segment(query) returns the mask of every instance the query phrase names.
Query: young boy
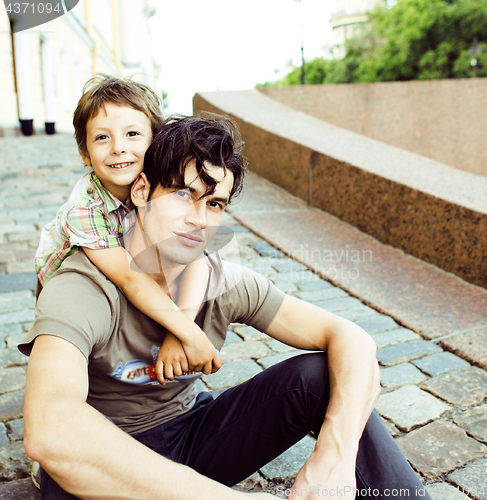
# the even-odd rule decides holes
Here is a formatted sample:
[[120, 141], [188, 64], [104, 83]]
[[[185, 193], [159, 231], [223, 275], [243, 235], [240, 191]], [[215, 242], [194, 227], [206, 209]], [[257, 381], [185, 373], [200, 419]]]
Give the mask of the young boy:
[[177, 307], [155, 281], [136, 267], [123, 247], [123, 220], [130, 212], [130, 191], [132, 184], [143, 169], [144, 155], [153, 137], [163, 125], [158, 96], [144, 84], [102, 76], [91, 79], [85, 86], [73, 118], [76, 139], [82, 159], [93, 170], [78, 181], [66, 204], [61, 207], [55, 219], [43, 229], [35, 259], [39, 282], [44, 286], [66, 257], [82, 248], [91, 261], [119, 288], [136, 307], [168, 330], [150, 375], [161, 383], [192, 370], [207, 374], [219, 369], [221, 362], [215, 349], [205, 334], [193, 321], [204, 296], [209, 273], [204, 259], [197, 259], [185, 269]]

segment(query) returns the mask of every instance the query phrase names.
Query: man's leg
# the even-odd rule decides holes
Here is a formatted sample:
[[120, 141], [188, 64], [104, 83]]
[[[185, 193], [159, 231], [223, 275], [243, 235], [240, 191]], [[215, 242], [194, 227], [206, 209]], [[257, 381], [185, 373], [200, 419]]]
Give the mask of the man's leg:
[[64, 490], [42, 469], [41, 476], [41, 500], [76, 500], [79, 498], [68, 493]]
[[[312, 430], [317, 435], [321, 427], [328, 402], [329, 392], [327, 358], [322, 352], [295, 357], [273, 366], [245, 383], [226, 391], [213, 401], [162, 426], [159, 442], [163, 441], [169, 457], [176, 461], [186, 464], [205, 475], [230, 486], [244, 479], [294, 444]], [[405, 459], [375, 411], [366, 426], [360, 444], [357, 462], [357, 489], [361, 498], [430, 499], [418, 478]]]

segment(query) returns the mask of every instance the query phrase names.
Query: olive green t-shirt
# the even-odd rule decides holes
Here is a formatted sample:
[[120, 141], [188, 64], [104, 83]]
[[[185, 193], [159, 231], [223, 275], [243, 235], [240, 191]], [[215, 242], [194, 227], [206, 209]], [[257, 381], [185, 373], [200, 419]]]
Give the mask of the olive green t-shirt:
[[[89, 260], [82, 251], [66, 259], [44, 288], [38, 300], [34, 325], [18, 348], [28, 355], [37, 336], [47, 334], [63, 338], [76, 346], [88, 361], [89, 391], [87, 402], [129, 434], [139, 434], [188, 411], [194, 404], [197, 391], [195, 386], [196, 376], [183, 376], [164, 385], [152, 382], [148, 374], [148, 367], [154, 363], [166, 330], [134, 307], [125, 297]], [[285, 295], [262, 276], [239, 265], [221, 260], [214, 254], [207, 257], [210, 273], [207, 296], [211, 298], [204, 303], [195, 320], [219, 351], [224, 343], [228, 325], [234, 322], [248, 324], [264, 332], [272, 321]]]

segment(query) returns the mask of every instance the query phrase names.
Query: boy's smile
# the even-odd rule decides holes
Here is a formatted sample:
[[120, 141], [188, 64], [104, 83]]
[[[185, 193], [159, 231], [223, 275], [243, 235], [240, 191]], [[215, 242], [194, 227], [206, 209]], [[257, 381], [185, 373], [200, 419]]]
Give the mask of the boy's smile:
[[130, 195], [130, 186], [143, 169], [144, 155], [152, 139], [151, 123], [148, 117], [142, 112], [127, 106], [121, 106], [111, 103], [107, 103], [96, 116], [88, 120], [86, 127], [87, 135], [87, 149], [90, 157], [82, 157], [86, 164], [91, 166], [94, 172], [108, 191], [122, 202], [126, 202]]

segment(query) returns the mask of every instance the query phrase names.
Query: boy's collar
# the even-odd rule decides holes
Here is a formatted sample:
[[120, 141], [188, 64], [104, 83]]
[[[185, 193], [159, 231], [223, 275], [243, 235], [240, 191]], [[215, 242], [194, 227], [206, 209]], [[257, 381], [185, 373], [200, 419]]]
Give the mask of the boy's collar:
[[106, 207], [108, 213], [117, 209], [121, 206], [128, 210], [132, 210], [133, 206], [132, 202], [130, 198], [124, 202], [123, 202], [110, 193], [103, 185], [98, 177], [95, 172], [91, 172], [90, 178], [92, 182], [95, 186], [99, 193]]

